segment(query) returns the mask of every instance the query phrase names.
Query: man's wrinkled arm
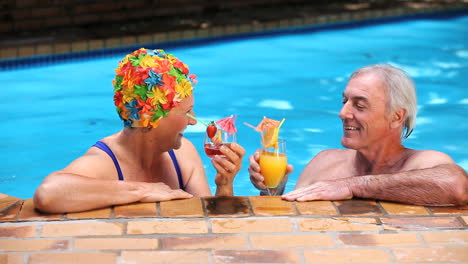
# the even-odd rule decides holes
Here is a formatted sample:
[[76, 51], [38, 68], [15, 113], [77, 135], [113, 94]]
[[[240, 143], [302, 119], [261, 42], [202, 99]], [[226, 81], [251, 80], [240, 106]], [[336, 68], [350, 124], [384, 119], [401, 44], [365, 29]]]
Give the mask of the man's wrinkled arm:
[[372, 175], [359, 176], [343, 179], [348, 185], [354, 197], [369, 198], [421, 205], [460, 205], [468, 203], [468, 177], [466, 171], [456, 164], [444, 164], [429, 168], [406, 171], [394, 174]]

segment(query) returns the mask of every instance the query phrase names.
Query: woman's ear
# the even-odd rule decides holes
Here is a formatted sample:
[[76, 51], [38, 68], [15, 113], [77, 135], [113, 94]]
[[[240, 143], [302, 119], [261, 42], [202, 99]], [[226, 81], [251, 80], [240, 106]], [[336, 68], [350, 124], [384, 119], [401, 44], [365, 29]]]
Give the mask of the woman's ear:
[[404, 123], [406, 119], [406, 113], [407, 113], [406, 109], [400, 109], [396, 111], [392, 114], [391, 128], [396, 128], [404, 125]]

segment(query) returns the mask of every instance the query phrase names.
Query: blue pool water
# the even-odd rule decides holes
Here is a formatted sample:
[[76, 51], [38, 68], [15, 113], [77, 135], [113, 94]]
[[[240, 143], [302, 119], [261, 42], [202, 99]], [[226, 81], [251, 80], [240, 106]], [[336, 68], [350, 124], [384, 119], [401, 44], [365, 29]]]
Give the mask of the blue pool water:
[[[350, 73], [359, 67], [375, 63], [388, 62], [406, 69], [416, 82], [419, 108], [416, 130], [404, 144], [409, 148], [439, 150], [447, 153], [464, 168], [468, 170], [468, 88], [466, 84], [468, 76], [468, 15], [442, 19], [405, 20], [389, 23], [284, 34], [239, 39], [180, 48], [166, 49], [189, 65], [192, 72], [198, 75], [199, 84], [195, 88], [196, 113], [203, 121], [216, 120], [232, 114], [238, 114], [238, 141], [248, 151], [242, 168], [235, 181], [235, 195], [255, 195], [259, 193], [250, 185], [247, 169], [249, 156], [259, 147], [260, 135], [241, 123], [257, 124], [264, 115], [276, 119], [287, 118], [280, 133], [287, 141], [289, 160], [296, 168], [287, 185], [287, 191], [292, 190], [301, 170], [316, 153], [326, 148], [340, 148], [341, 123], [337, 115], [341, 106], [341, 95]], [[5, 119], [1, 122], [0, 159], [3, 164], [0, 168], [0, 192], [22, 198], [30, 198], [44, 177], [51, 172], [62, 168], [75, 158], [83, 154], [96, 140], [120, 130], [122, 126], [113, 106], [111, 83], [118, 60], [124, 57], [124, 53], [113, 56], [0, 72], [2, 88], [0, 110]], [[204, 126], [198, 125], [188, 129], [185, 134], [199, 149], [210, 181], [213, 185], [214, 171], [202, 148]], [[161, 48], [155, 45], [146, 48]]]

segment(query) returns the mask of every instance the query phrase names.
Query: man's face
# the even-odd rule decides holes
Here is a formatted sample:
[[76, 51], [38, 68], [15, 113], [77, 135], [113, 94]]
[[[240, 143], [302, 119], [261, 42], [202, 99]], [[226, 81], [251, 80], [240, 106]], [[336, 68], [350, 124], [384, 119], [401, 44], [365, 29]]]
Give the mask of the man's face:
[[390, 121], [386, 111], [387, 99], [386, 90], [382, 82], [377, 75], [371, 72], [361, 73], [350, 80], [343, 94], [343, 106], [338, 116], [342, 119], [344, 133], [341, 142], [344, 147], [357, 150], [364, 150], [378, 146], [390, 135]]

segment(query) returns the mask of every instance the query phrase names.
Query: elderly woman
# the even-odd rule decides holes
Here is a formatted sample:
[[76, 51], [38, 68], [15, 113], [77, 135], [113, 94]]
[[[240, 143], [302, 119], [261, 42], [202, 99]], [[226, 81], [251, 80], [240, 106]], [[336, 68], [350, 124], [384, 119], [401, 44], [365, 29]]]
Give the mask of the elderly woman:
[[[123, 130], [100, 140], [83, 155], [72, 162], [66, 168], [49, 174], [36, 191], [34, 197], [35, 207], [42, 211], [58, 213], [83, 211], [98, 208], [135, 202], [152, 202], [212, 195], [207, 180], [201, 159], [194, 145], [182, 135], [187, 126], [196, 124], [193, 111], [194, 101], [192, 91], [196, 76], [189, 73], [188, 67], [174, 56], [161, 50], [147, 50], [142, 48], [128, 55], [120, 62], [116, 72], [116, 77], [113, 81], [115, 95], [114, 100], [118, 113], [124, 124]], [[217, 186], [216, 195], [233, 195], [233, 180], [240, 168], [245, 150], [239, 145], [234, 143], [227, 147], [222, 147], [221, 151], [226, 157], [215, 156], [211, 161], [217, 172], [215, 180]]]

